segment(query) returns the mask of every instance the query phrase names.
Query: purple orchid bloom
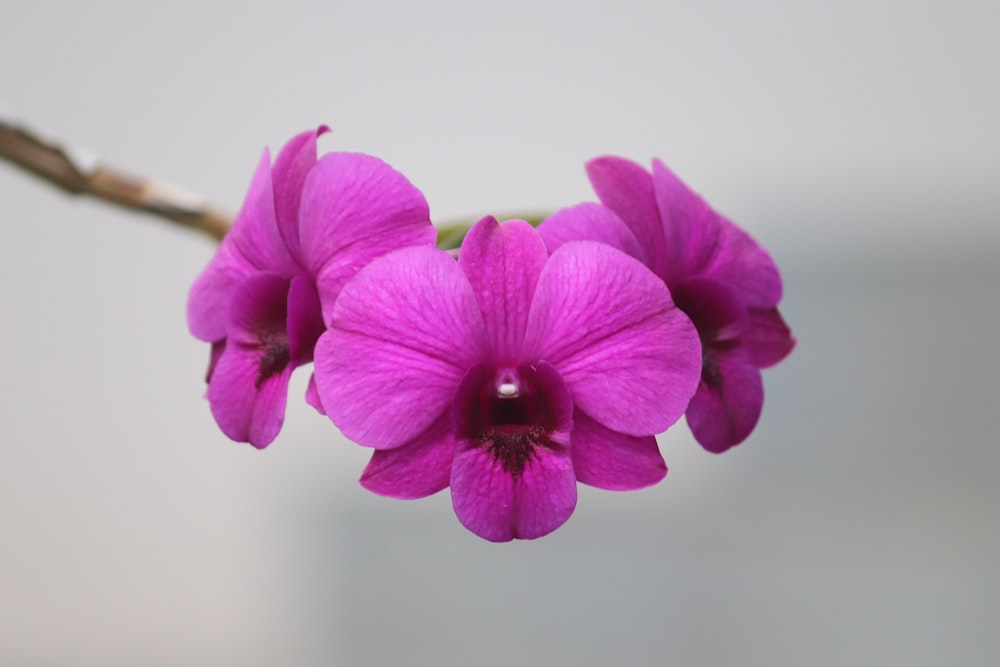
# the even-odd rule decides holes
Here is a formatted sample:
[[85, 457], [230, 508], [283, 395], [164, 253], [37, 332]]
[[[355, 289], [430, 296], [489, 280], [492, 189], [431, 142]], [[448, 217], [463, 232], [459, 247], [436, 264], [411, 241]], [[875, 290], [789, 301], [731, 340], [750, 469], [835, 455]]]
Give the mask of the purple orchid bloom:
[[714, 211], [659, 160], [654, 160], [651, 174], [634, 162], [615, 157], [602, 157], [587, 163], [587, 174], [602, 204], [585, 203], [559, 211], [541, 224], [539, 230], [550, 252], [571, 240], [592, 239], [615, 246], [643, 262], [667, 284], [676, 304], [695, 323], [704, 349], [700, 384], [686, 411], [687, 421], [697, 441], [707, 450], [718, 454], [745, 440], [758, 422], [763, 403], [763, 386], [760, 369], [776, 364], [790, 353], [796, 341], [777, 310], [783, 288], [777, 267], [768, 253], [744, 231]]
[[697, 385], [701, 366], [699, 338], [689, 319], [674, 306], [667, 287], [638, 261], [607, 245], [586, 241], [568, 243], [550, 257], [538, 232], [524, 221], [499, 222], [487, 216], [469, 231], [456, 262], [447, 252], [422, 247], [399, 250], [372, 262], [344, 287], [333, 311], [331, 326], [317, 342], [315, 363], [318, 391], [330, 417], [348, 438], [376, 450], [360, 481], [374, 493], [397, 498], [420, 498], [450, 487], [455, 513], [469, 530], [490, 541], [544, 536], [564, 523], [575, 509], [578, 482], [613, 490], [637, 489], [657, 483], [667, 472], [654, 437], [680, 418]]
[[[229, 438], [263, 448], [273, 441], [283, 424], [289, 378], [293, 369], [312, 361], [314, 345], [325, 327], [340, 289], [361, 267], [382, 254], [408, 245], [433, 245], [436, 237], [424, 196], [401, 175], [376, 157], [350, 153], [330, 153], [316, 160], [317, 137], [329, 130], [323, 126], [294, 136], [281, 150], [272, 168], [267, 149], [258, 164], [242, 208], [212, 260], [191, 287], [187, 311], [189, 327], [194, 336], [212, 344], [207, 394], [216, 423]], [[312, 380], [306, 400], [322, 411]]]

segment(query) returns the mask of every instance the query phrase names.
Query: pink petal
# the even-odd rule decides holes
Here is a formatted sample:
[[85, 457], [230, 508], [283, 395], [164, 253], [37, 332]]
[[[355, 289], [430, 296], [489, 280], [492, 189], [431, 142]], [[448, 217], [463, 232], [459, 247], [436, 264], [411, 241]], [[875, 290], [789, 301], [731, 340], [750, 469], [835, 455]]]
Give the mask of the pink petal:
[[383, 496], [404, 499], [414, 499], [431, 495], [446, 488], [449, 484], [455, 447], [450, 413], [446, 412], [430, 427], [416, 438], [400, 447], [388, 450], [376, 450], [359, 481], [366, 489]]
[[657, 158], [653, 163], [652, 175], [658, 209], [665, 236], [664, 254], [660, 259], [657, 272], [672, 286], [677, 282], [696, 275], [706, 264], [716, 250], [722, 225], [721, 217]]
[[459, 256], [459, 265], [464, 271], [474, 291], [486, 325], [486, 335], [493, 353], [492, 362], [503, 365], [517, 364], [528, 313], [538, 277], [548, 258], [545, 246], [536, 230], [525, 221], [513, 220], [499, 224], [493, 217], [486, 217], [473, 226], [463, 241]]
[[647, 487], [657, 483], [667, 474], [667, 468], [660, 453], [654, 436], [634, 437], [608, 429], [578, 409], [574, 415], [574, 426], [571, 438], [571, 451], [575, 473], [578, 481], [596, 487], [611, 490], [629, 490]]
[[212, 342], [225, 338], [227, 329], [229, 305], [234, 290], [241, 281], [257, 271], [255, 267], [235, 249], [231, 241], [224, 239], [212, 260], [194, 282], [189, 292], [187, 307], [188, 326], [193, 336], [203, 341]]
[[751, 308], [766, 309], [776, 306], [782, 295], [782, 285], [778, 270], [773, 260], [764, 248], [757, 243], [749, 234], [727, 220], [721, 230], [718, 246], [711, 260], [702, 270], [702, 275], [718, 280], [738, 293], [746, 305]]
[[282, 238], [292, 257], [302, 258], [299, 241], [299, 208], [303, 187], [307, 174], [317, 161], [317, 138], [330, 130], [327, 126], [322, 125], [315, 129], [300, 133], [287, 142], [275, 160], [272, 175], [277, 224]]
[[306, 403], [311, 406], [322, 415], [326, 415], [316, 384], [315, 373], [311, 373], [305, 396]]
[[687, 421], [695, 438], [708, 452], [721, 453], [745, 440], [753, 430], [759, 418], [763, 403], [763, 387], [760, 373], [742, 347], [707, 348], [701, 382], [691, 401], [686, 414]]
[[648, 435], [663, 431], [680, 417], [697, 385], [701, 366], [701, 349], [696, 330], [686, 315], [675, 307], [665, 284], [640, 262], [611, 247], [591, 241], [578, 241], [565, 244], [551, 256], [539, 279], [529, 318], [525, 347], [525, 357], [545, 360], [555, 366], [565, 381], [577, 406], [608, 428], [631, 435]]
[[312, 280], [300, 274], [292, 279], [288, 293], [287, 326], [290, 354], [296, 366], [312, 361], [316, 342], [326, 328], [323, 322], [320, 304], [316, 287]]
[[617, 157], [608, 156], [595, 159], [587, 163], [586, 170], [592, 185], [601, 202], [617, 214], [633, 233], [646, 254], [650, 268], [659, 275], [663, 275], [663, 264], [667, 257], [666, 240], [660, 218], [652, 179], [649, 172], [634, 162]]
[[331, 328], [319, 338], [315, 355], [315, 372], [320, 398], [327, 413], [347, 437], [367, 447], [388, 448], [400, 446], [421, 434], [450, 407], [457, 386], [467, 370], [482, 357], [484, 348], [484, 325], [472, 288], [458, 264], [446, 253], [426, 246], [400, 250], [369, 264], [343, 290], [334, 309]]
[[283, 423], [289, 378], [294, 366], [289, 360], [285, 319], [289, 281], [275, 274], [261, 273], [246, 279], [235, 291], [230, 309], [230, 334], [211, 376], [208, 393], [213, 415], [222, 431], [233, 440], [248, 442], [261, 449], [275, 439]]
[[301, 241], [305, 262], [312, 275], [316, 276], [325, 321], [329, 322], [334, 303], [341, 288], [360, 269], [376, 258], [392, 250], [414, 245], [433, 246], [436, 236], [423, 195], [401, 174], [376, 157], [352, 153], [331, 153], [323, 156], [309, 172], [304, 185], [299, 216]]
[[648, 265], [646, 253], [628, 226], [610, 209], [604, 205], [593, 203], [584, 203], [562, 209], [543, 221], [538, 230], [550, 254], [566, 242], [577, 240], [594, 240], [610, 245], [638, 259]]
[[258, 164], [242, 208], [235, 218], [232, 228], [225, 240], [231, 242], [236, 250], [253, 265], [260, 270], [272, 271], [290, 276], [299, 270], [298, 265], [289, 253], [279, 229], [275, 212], [274, 192], [272, 183], [269, 152], [265, 150]]
[[743, 343], [747, 350], [753, 363], [759, 368], [766, 368], [778, 363], [788, 355], [795, 346], [796, 340], [791, 334], [790, 329], [784, 321], [776, 308], [764, 310], [749, 309], [749, 324], [742, 338]]
[[513, 476], [506, 471], [489, 450], [474, 442], [460, 440], [452, 468], [451, 485], [453, 505], [457, 516], [464, 526], [481, 537], [496, 542], [540, 537], [556, 529], [568, 520], [575, 507], [577, 497], [576, 482], [568, 447], [536, 448], [536, 452], [519, 475]]

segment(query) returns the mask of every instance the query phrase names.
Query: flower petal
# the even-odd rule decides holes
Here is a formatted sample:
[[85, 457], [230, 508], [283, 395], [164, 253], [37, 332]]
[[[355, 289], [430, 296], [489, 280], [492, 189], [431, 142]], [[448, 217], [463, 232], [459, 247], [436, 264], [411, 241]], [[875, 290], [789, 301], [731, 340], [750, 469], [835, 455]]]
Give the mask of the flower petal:
[[534, 455], [517, 477], [509, 474], [489, 450], [478, 443], [464, 439], [459, 441], [452, 469], [451, 486], [453, 505], [457, 516], [464, 526], [481, 537], [495, 542], [542, 537], [562, 525], [572, 515], [577, 499], [576, 480], [568, 447], [562, 446], [549, 448], [537, 447]]
[[289, 253], [279, 229], [275, 212], [274, 191], [272, 182], [269, 151], [265, 150], [258, 164], [242, 208], [235, 218], [232, 228], [224, 240], [230, 242], [239, 253], [258, 269], [275, 272], [290, 276], [298, 271], [298, 266]]
[[666, 242], [663, 226], [660, 220], [652, 178], [647, 170], [632, 161], [617, 157], [607, 156], [594, 159], [586, 164], [586, 171], [593, 187], [601, 202], [617, 214], [633, 233], [650, 261], [647, 265], [658, 275], [664, 276], [663, 265], [667, 257]]
[[574, 426], [571, 438], [571, 451], [575, 473], [578, 481], [596, 487], [611, 490], [630, 490], [648, 487], [663, 479], [668, 470], [658, 448], [655, 437], [651, 435], [640, 437], [630, 436], [608, 429], [578, 409], [574, 415]]
[[760, 309], [772, 308], [778, 304], [782, 295], [782, 287], [780, 275], [773, 260], [764, 248], [760, 245], [746, 232], [730, 222], [726, 221], [721, 230], [716, 252], [701, 273], [721, 282], [738, 293], [748, 307]]
[[289, 360], [287, 335], [285, 329], [286, 303], [289, 286], [289, 280], [276, 274], [262, 273], [246, 279], [234, 292], [230, 310], [230, 332], [225, 347], [212, 372], [208, 393], [213, 415], [222, 431], [233, 440], [248, 442], [259, 448], [265, 447], [275, 438], [283, 423], [289, 378], [294, 366]]
[[749, 309], [749, 323], [742, 339], [753, 363], [759, 368], [766, 368], [778, 363], [788, 355], [795, 346], [796, 340], [791, 334], [790, 328], [784, 321], [776, 308], [766, 310], [754, 309]]
[[719, 215], [699, 196], [684, 183], [658, 159], [654, 159], [652, 175], [658, 210], [665, 237], [664, 253], [658, 265], [663, 270], [658, 272], [672, 286], [678, 282], [695, 275], [704, 267], [715, 251], [719, 240], [722, 221]]
[[272, 172], [276, 218], [280, 234], [291, 255], [301, 261], [302, 257], [299, 240], [299, 208], [304, 183], [309, 170], [317, 163], [317, 138], [330, 130], [327, 126], [321, 124], [318, 128], [300, 133], [287, 142], [276, 158]]
[[331, 328], [321, 336], [316, 346], [315, 369], [317, 384], [323, 407], [345, 436], [367, 447], [386, 448], [398, 447], [420, 435], [450, 407], [457, 386], [469, 367], [482, 357], [484, 345], [484, 324], [475, 296], [464, 273], [447, 253], [426, 246], [401, 250], [372, 262], [344, 287], [333, 312]]
[[374, 259], [390, 251], [413, 245], [433, 246], [437, 234], [429, 219], [429, 211], [423, 195], [401, 174], [377, 158], [355, 153], [330, 153], [323, 156], [309, 172], [303, 188], [299, 217], [300, 225], [299, 236], [306, 266], [316, 278], [325, 321], [329, 322], [334, 303], [341, 288], [356, 272]]
[[311, 373], [305, 396], [306, 403], [311, 406], [322, 415], [326, 415], [326, 412], [322, 404], [315, 378], [315, 373]]
[[414, 499], [431, 495], [448, 487], [455, 450], [455, 444], [450, 413], [446, 412], [425, 431], [409, 442], [398, 448], [387, 450], [376, 450], [361, 477], [360, 482], [366, 489], [383, 496], [404, 499]]
[[236, 286], [244, 279], [257, 272], [256, 268], [236, 250], [231, 241], [224, 239], [211, 261], [197, 278], [190, 289], [187, 304], [187, 318], [189, 329], [196, 338], [209, 342], [225, 339], [228, 322], [229, 303]]
[[541, 223], [538, 230], [550, 254], [566, 242], [577, 240], [594, 240], [610, 245], [638, 259], [648, 266], [646, 253], [629, 227], [609, 208], [601, 204], [588, 202], [561, 209]]
[[485, 217], [472, 227], [463, 241], [459, 255], [459, 265], [465, 273], [472, 287], [483, 315], [493, 362], [502, 365], [517, 364], [526, 325], [528, 313], [538, 277], [548, 258], [546, 248], [537, 231], [526, 222], [519, 220], [507, 221], [501, 224], [492, 217]]
[[701, 348], [695, 328], [686, 315], [675, 307], [665, 284], [638, 261], [609, 246], [591, 241], [576, 241], [565, 244], [551, 256], [537, 284], [525, 342], [525, 357], [546, 360], [558, 370], [569, 388], [576, 405], [605, 426], [628, 435], [647, 435], [662, 432], [680, 417], [696, 387], [701, 366]]
[[686, 413], [687, 421], [695, 438], [708, 452], [721, 453], [745, 440], [753, 430], [760, 416], [763, 403], [763, 386], [760, 373], [742, 346], [730, 347], [706, 348], [702, 379]]
[[323, 322], [317, 290], [313, 281], [305, 276], [297, 275], [291, 281], [288, 293], [287, 326], [290, 356], [296, 366], [312, 361], [316, 342], [326, 328]]

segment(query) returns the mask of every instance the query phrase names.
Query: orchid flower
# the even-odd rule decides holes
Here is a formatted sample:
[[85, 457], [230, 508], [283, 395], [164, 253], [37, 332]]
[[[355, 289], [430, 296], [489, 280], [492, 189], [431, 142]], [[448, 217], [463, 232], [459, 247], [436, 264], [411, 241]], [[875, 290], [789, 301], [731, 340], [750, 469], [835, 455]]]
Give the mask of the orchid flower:
[[404, 248], [374, 260], [340, 291], [328, 328], [315, 347], [315, 377], [325, 411], [348, 438], [376, 450], [360, 481], [368, 490], [394, 498], [419, 498], [450, 487], [455, 513], [469, 530], [490, 541], [537, 538], [566, 522], [577, 504], [576, 482], [614, 490], [638, 489], [658, 482], [667, 472], [654, 437], [679, 419], [697, 386], [701, 367], [700, 343], [693, 324], [673, 303], [666, 285], [638, 261], [607, 245], [586, 241], [567, 243], [550, 257], [537, 231], [524, 221], [499, 222], [487, 216], [469, 231], [456, 261], [448, 253], [428, 247]]
[[776, 364], [789, 354], [796, 342], [777, 309], [783, 286], [775, 264], [767, 252], [743, 230], [717, 213], [660, 161], [653, 160], [652, 174], [634, 162], [615, 157], [601, 157], [587, 164], [587, 174], [602, 204], [587, 203], [564, 209], [544, 221], [538, 229], [551, 252], [572, 240], [589, 239], [611, 244], [643, 262], [668, 286], [674, 303], [690, 317], [699, 332], [703, 350], [700, 384], [686, 411], [686, 419], [696, 439], [708, 451], [720, 453], [745, 440], [756, 426], [763, 406], [763, 386], [760, 369]]
[[[317, 137], [329, 130], [325, 126], [292, 137], [272, 165], [267, 149], [258, 164], [241, 210], [215, 255], [190, 289], [187, 314], [192, 335], [212, 344], [206, 392], [214, 418], [227, 437], [263, 448], [275, 439], [283, 424], [289, 378], [293, 369], [312, 361], [314, 345], [326, 326], [341, 287], [365, 264], [389, 251], [412, 245], [433, 245], [435, 237], [424, 196], [399, 173], [377, 158], [355, 153], [330, 153], [316, 160]], [[306, 399], [322, 411], [312, 382]]]

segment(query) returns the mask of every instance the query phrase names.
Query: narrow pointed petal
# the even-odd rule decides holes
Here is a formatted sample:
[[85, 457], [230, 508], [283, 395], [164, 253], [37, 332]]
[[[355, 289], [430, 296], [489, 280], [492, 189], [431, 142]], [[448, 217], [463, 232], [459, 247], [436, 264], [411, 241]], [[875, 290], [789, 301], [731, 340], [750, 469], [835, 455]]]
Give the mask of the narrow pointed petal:
[[742, 339], [753, 363], [759, 368], [765, 368], [775, 365], [786, 357], [795, 346], [796, 340], [792, 335], [789, 327], [784, 321], [776, 308], [764, 310], [754, 309], [749, 309], [749, 323]]
[[548, 448], [537, 447], [534, 456], [527, 462], [521, 474], [514, 476], [508, 473], [488, 449], [475, 442], [461, 440], [454, 460], [451, 479], [452, 500], [456, 514], [464, 526], [484, 539], [496, 542], [540, 537], [558, 528], [572, 515], [577, 499], [576, 480], [568, 448], [564, 446]]
[[326, 412], [322, 404], [315, 378], [315, 373], [311, 373], [305, 396], [306, 403], [311, 406], [322, 415], [326, 415]]
[[537, 231], [526, 222], [514, 219], [500, 224], [493, 217], [486, 217], [473, 226], [463, 241], [459, 255], [459, 264], [469, 280], [483, 314], [494, 362], [500, 364], [517, 364], [528, 315], [538, 277], [548, 258], [548, 253]]
[[652, 175], [658, 209], [665, 237], [664, 255], [661, 260], [662, 275], [671, 286], [678, 281], [696, 274], [705, 266], [716, 250], [723, 223], [718, 214], [698, 195], [684, 183], [657, 158], [653, 163]]
[[235, 218], [232, 229], [224, 240], [231, 242], [236, 250], [258, 269], [292, 276], [298, 269], [298, 265], [292, 258], [279, 230], [275, 211], [274, 190], [272, 181], [269, 151], [265, 150], [256, 169], [242, 208]]
[[429, 219], [429, 211], [423, 195], [401, 174], [378, 158], [354, 153], [330, 153], [323, 156], [309, 172], [304, 185], [299, 216], [300, 227], [299, 236], [306, 266], [316, 277], [324, 320], [328, 322], [339, 291], [356, 272], [374, 259], [390, 251], [414, 245], [433, 246], [437, 234]]
[[461, 268], [447, 253], [426, 246], [400, 250], [369, 264], [343, 290], [333, 312], [331, 328], [318, 339], [315, 356], [315, 375], [323, 407], [345, 436], [363, 445], [381, 449], [400, 446], [421, 434], [450, 407], [456, 389], [465, 372], [482, 357], [484, 346], [484, 327], [475, 296]]
[[287, 142], [276, 158], [272, 172], [272, 176], [277, 223], [281, 236], [291, 255], [301, 260], [301, 252], [298, 233], [298, 218], [301, 196], [306, 176], [317, 160], [317, 138], [330, 130], [327, 126], [322, 125], [315, 129], [300, 133]]
[[607, 244], [618, 249], [648, 265], [646, 252], [627, 225], [609, 208], [601, 204], [588, 202], [561, 209], [541, 223], [538, 230], [550, 254], [566, 242], [577, 240], [592, 240]]
[[455, 443], [451, 426], [451, 415], [446, 412], [430, 427], [414, 439], [400, 447], [388, 450], [376, 450], [361, 477], [360, 482], [366, 489], [383, 496], [404, 499], [415, 499], [431, 495], [448, 487], [455, 453]]
[[675, 307], [665, 283], [635, 259], [602, 243], [578, 241], [565, 244], [551, 256], [539, 279], [529, 319], [524, 355], [548, 361], [560, 372], [578, 407], [608, 428], [631, 435], [647, 435], [662, 432], [680, 417], [697, 385], [701, 366], [701, 347], [696, 331], [688, 317]]
[[627, 435], [608, 429], [578, 409], [574, 416], [574, 427], [571, 438], [571, 451], [575, 473], [578, 481], [592, 486], [609, 490], [630, 490], [644, 488], [657, 483], [667, 474], [667, 468], [658, 448], [655, 437], [651, 435], [639, 437]]
[[242, 282], [234, 293], [230, 309], [230, 335], [214, 369], [209, 383], [208, 396], [214, 416], [222, 431], [233, 440], [248, 442], [261, 449], [274, 440], [282, 425], [286, 405], [288, 381], [294, 365], [290, 363], [285, 325], [289, 280], [274, 274], [258, 274]]
[[702, 380], [688, 407], [686, 414], [687, 421], [695, 438], [708, 452], [721, 453], [738, 444], [749, 436], [759, 419], [763, 403], [763, 386], [760, 373], [741, 346], [726, 348], [711, 348], [706, 351]]
[[586, 171], [593, 187], [601, 202], [616, 213], [632, 231], [641, 247], [645, 249], [650, 268], [662, 277], [667, 254], [663, 227], [660, 220], [652, 178], [647, 170], [634, 162], [621, 158], [608, 156], [592, 160], [586, 164]]
[[726, 221], [721, 230], [717, 249], [710, 261], [701, 272], [703, 276], [718, 280], [738, 293], [748, 307], [760, 309], [772, 308], [778, 304], [782, 295], [782, 285], [780, 275], [774, 261], [764, 248], [742, 229]]

